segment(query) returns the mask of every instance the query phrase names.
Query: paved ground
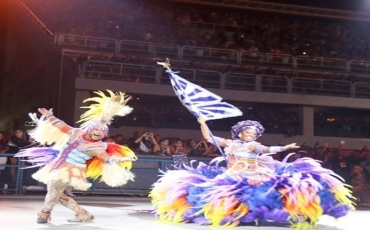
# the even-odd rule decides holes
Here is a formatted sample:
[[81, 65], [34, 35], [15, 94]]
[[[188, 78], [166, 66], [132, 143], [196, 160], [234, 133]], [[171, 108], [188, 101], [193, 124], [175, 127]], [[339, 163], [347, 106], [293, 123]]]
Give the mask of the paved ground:
[[[42, 195], [32, 196], [1, 195], [0, 198], [0, 230], [32, 230], [41, 229], [64, 230], [187, 230], [185, 229], [200, 230], [215, 229], [220, 230], [231, 229], [221, 227], [217, 228], [211, 227], [201, 226], [194, 224], [173, 224], [161, 223], [155, 220], [153, 215], [150, 213], [151, 207], [149, 200], [146, 198], [126, 197], [86, 196], [77, 196], [76, 200], [85, 208], [95, 215], [95, 220], [91, 223], [70, 223], [65, 220], [73, 218], [73, 213], [61, 205], [57, 205], [54, 210], [52, 216], [52, 221], [48, 224], [36, 224], [36, 215], [42, 205], [43, 199]], [[339, 220], [335, 220], [329, 217], [324, 217], [321, 219], [317, 229], [324, 230], [364, 230], [369, 229], [370, 217], [370, 210], [358, 210]], [[241, 229], [256, 230], [288, 230], [289, 227], [281, 225], [270, 224], [263, 224], [258, 227], [253, 225], [234, 227], [235, 230]]]

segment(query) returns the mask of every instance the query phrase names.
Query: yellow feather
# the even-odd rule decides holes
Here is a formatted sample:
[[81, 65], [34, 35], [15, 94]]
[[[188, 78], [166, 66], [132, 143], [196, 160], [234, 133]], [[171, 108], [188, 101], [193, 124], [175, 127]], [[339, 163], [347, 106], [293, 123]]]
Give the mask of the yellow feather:
[[[113, 120], [114, 116], [123, 116], [131, 112], [131, 110], [126, 104], [131, 98], [131, 97], [122, 92], [115, 93], [110, 90], [106, 90], [109, 95], [110, 96], [106, 96], [103, 91], [95, 91], [94, 93], [98, 95], [98, 97], [92, 97], [84, 100], [83, 103], [90, 102], [94, 102], [88, 106], [83, 106], [80, 108], [89, 109], [84, 113], [82, 114], [78, 123], [82, 123], [82, 127], [86, 123], [92, 120], [99, 120], [106, 124], [108, 124]], [[127, 106], [128, 109], [124, 110]], [[121, 112], [124, 111], [124, 113]]]

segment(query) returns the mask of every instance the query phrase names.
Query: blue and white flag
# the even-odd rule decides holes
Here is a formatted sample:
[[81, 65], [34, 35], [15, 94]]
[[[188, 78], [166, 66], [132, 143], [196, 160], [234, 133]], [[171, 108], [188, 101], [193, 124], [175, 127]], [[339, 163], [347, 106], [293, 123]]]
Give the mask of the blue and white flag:
[[169, 69], [167, 71], [169, 74], [171, 83], [176, 94], [182, 103], [192, 114], [198, 118], [200, 114], [204, 116], [207, 120], [212, 120], [225, 118], [232, 117], [241, 116], [242, 112], [236, 107], [228, 103], [222, 101], [221, 97], [203, 88], [184, 79], [179, 76], [174, 72]]

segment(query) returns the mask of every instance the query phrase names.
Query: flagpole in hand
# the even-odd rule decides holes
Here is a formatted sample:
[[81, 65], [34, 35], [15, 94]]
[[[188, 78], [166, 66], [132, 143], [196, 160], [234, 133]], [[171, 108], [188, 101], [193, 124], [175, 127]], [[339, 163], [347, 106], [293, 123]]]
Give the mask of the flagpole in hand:
[[170, 71], [171, 71], [170, 66], [170, 60], [171, 59], [167, 58], [166, 57], [165, 62], [157, 62], [158, 65], [161, 65], [166, 69]]
[[212, 139], [214, 144], [217, 146], [223, 156], [227, 158], [215, 138], [206, 124], [204, 120], [210, 120], [221, 119], [231, 117], [241, 116], [242, 112], [236, 107], [228, 103], [222, 101], [221, 97], [205, 89], [200, 86], [193, 83], [177, 75], [178, 72], [172, 71], [170, 67], [170, 60], [166, 58], [165, 62], [157, 62], [158, 64], [163, 66], [166, 70], [169, 75], [170, 81], [174, 91], [177, 96], [182, 104], [198, 119], [202, 116], [204, 116], [203, 133], [207, 133], [209, 138], [205, 138], [208, 140]]
[[201, 131], [204, 138], [208, 141], [211, 139], [212, 139], [212, 143], [217, 146], [218, 149], [222, 155], [225, 159], [227, 162], [227, 158], [225, 154], [222, 150], [218, 142], [219, 141], [216, 141], [214, 136], [208, 126], [207, 126], [205, 117], [201, 115], [198, 115], [198, 121], [201, 127]]

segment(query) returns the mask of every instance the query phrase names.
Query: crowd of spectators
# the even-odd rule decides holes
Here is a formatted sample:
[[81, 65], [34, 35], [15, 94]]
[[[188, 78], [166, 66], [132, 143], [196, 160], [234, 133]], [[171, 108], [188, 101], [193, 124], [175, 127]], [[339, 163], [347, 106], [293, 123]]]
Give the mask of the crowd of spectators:
[[226, 8], [183, 4], [166, 1], [130, 1], [108, 0], [104, 1], [94, 0], [23, 0], [36, 15], [55, 33], [66, 33], [100, 37], [106, 37], [168, 44], [202, 46], [259, 52], [264, 52], [297, 55], [303, 55], [361, 60], [370, 60], [370, 52], [369, 28], [370, 24], [366, 22], [293, 16], [274, 13], [267, 13]]
[[366, 112], [361, 112], [361, 114], [355, 115], [335, 114], [325, 115], [320, 113], [316, 113], [314, 118], [315, 130], [315, 135], [324, 136], [341, 136], [357, 138], [367, 138], [370, 134], [370, 119]]
[[[289, 161], [304, 157], [309, 157], [320, 161], [323, 167], [332, 170], [346, 181], [346, 183], [352, 185], [354, 194], [357, 199], [357, 203], [361, 205], [370, 205], [370, 151], [366, 145], [357, 149], [346, 149], [345, 142], [341, 142], [338, 146], [331, 146], [327, 143], [323, 144], [316, 143], [315, 146], [308, 146], [304, 144], [297, 150], [295, 150], [296, 154], [290, 157]], [[192, 159], [210, 158], [223, 156], [217, 147], [210, 144], [203, 139], [199, 140], [191, 139], [182, 139], [181, 137], [161, 136], [155, 133], [149, 129], [144, 132], [135, 131], [130, 135], [119, 134], [107, 137], [102, 141], [114, 143], [130, 147], [140, 158], [147, 156], [154, 157], [165, 157], [177, 155], [184, 155]], [[31, 140], [22, 131], [22, 138], [20, 135], [20, 130], [16, 130], [14, 134], [9, 136], [9, 133], [3, 132], [0, 133], [0, 141], [2, 148], [0, 152], [0, 159], [9, 159], [1, 164], [15, 165], [12, 157], [1, 157], [1, 153], [15, 153], [22, 148], [34, 146], [36, 144]], [[0, 167], [0, 186], [9, 185], [15, 182], [11, 168], [5, 167]], [[282, 161], [290, 152], [282, 152], [272, 155], [274, 159]], [[21, 142], [16, 142], [19, 146], [14, 143], [15, 138], [20, 138]]]
[[[23, 0], [54, 32], [59, 33], [74, 34], [170, 44], [224, 48], [232, 50], [296, 55], [317, 56], [335, 57], [360, 60], [367, 59], [366, 41], [359, 39], [360, 35], [353, 32], [359, 25], [354, 22], [347, 22], [339, 20], [329, 21], [325, 19], [316, 18], [314, 22], [302, 17], [261, 13], [222, 8], [206, 8], [200, 10], [186, 4], [181, 7], [173, 7], [175, 3], [164, 1], [130, 1], [108, 0], [103, 2], [94, 0], [88, 2], [72, 0], [63, 1], [57, 0]], [[348, 97], [353, 95], [350, 83], [370, 83], [370, 78], [363, 74], [341, 73], [344, 69], [334, 69], [339, 72], [331, 72], [303, 71], [299, 69], [275, 69], [265, 66], [261, 66], [259, 62], [240, 65], [227, 65], [221, 62], [217, 63], [184, 59], [172, 61], [174, 66], [178, 69], [191, 69], [213, 71], [221, 73], [237, 73], [282, 76], [281, 80], [275, 77], [269, 78], [261, 82], [267, 86], [261, 88], [265, 91], [278, 92], [286, 92], [286, 79], [298, 78], [306, 78], [293, 85], [293, 93], [313, 94], [333, 96], [343, 95]], [[94, 60], [154, 66], [158, 67], [155, 58], [122, 52], [122, 54], [100, 54], [82, 53], [74, 59], [82, 66], [80, 74], [84, 75], [84, 63], [88, 60]], [[140, 77], [132, 75], [131, 71], [120, 76], [116, 74], [122, 69], [111, 67], [112, 78], [128, 81], [140, 82]], [[239, 79], [241, 84], [237, 86], [230, 84], [231, 89], [238, 87], [242, 90], [254, 90], [253, 80]], [[356, 97], [368, 98], [368, 85], [361, 85], [355, 88]], [[202, 84], [198, 82], [203, 87], [218, 88], [220, 82], [211, 82]], [[315, 66], [305, 62], [316, 62], [311, 58], [301, 60], [311, 68]], [[316, 81], [310, 82], [310, 79], [326, 79], [324, 83]], [[149, 77], [142, 82], [152, 83], [153, 79]], [[96, 69], [92, 68], [87, 75], [91, 76]], [[366, 71], [366, 63], [358, 65]], [[329, 51], [333, 46], [336, 51]], [[285, 23], [294, 20], [293, 24]], [[361, 26], [368, 26], [362, 22]]]
[[[295, 78], [295, 77], [311, 79], [321, 79], [341, 81], [347, 81], [352, 83], [361, 82], [370, 82], [370, 78], [364, 75], [360, 75], [347, 73], [327, 72], [313, 72], [296, 69], [292, 70], [278, 69], [270, 67], [243, 65], [234, 65], [209, 62], [192, 60], [171, 60], [172, 65], [176, 67], [176, 69], [191, 69], [213, 71], [223, 73], [239, 73], [255, 75], [267, 75], [280, 76], [289, 79]], [[159, 67], [156, 61], [164, 61], [156, 58], [139, 55], [127, 54], [107, 54], [101, 53], [97, 54], [85, 53], [80, 53], [72, 58], [79, 66], [83, 66], [88, 61], [92, 61], [115, 62], [127, 64], [133, 64]], [[116, 72], [113, 69], [112, 72]]]
[[[186, 110], [178, 103], [170, 103], [165, 99], [161, 99], [147, 103], [144, 100], [142, 104], [131, 103], [135, 111], [126, 117], [120, 118], [114, 121], [113, 126], [119, 127], [122, 126], [140, 126], [156, 128], [198, 129], [199, 127], [193, 115]], [[229, 127], [233, 126], [237, 121], [247, 119], [260, 121], [264, 126], [266, 130], [265, 132], [271, 134], [283, 134], [288, 137], [302, 134], [302, 122], [299, 109], [289, 111], [261, 108], [257, 106], [251, 107], [239, 107], [243, 112], [243, 117], [228, 118], [221, 121], [217, 120], [209, 122], [210, 127], [214, 130], [223, 131], [229, 131]], [[328, 114], [317, 112], [314, 117], [314, 134], [317, 136], [339, 137], [362, 138], [367, 138], [370, 134], [370, 119], [366, 112], [359, 112], [355, 115], [339, 111]], [[162, 105], [155, 105], [163, 100], [167, 102]]]
[[[338, 146], [331, 146], [326, 143], [321, 145], [317, 143], [313, 146], [308, 146], [303, 143], [299, 149], [295, 150], [296, 154], [290, 157], [289, 161], [304, 157], [309, 157], [320, 161], [323, 167], [332, 170], [346, 181], [346, 183], [352, 185], [354, 194], [357, 199], [357, 204], [370, 206], [370, 151], [366, 145], [357, 149], [346, 149], [345, 142], [341, 142]], [[153, 157], [170, 157], [176, 155], [184, 155], [191, 159], [201, 159], [209, 157], [209, 159], [223, 155], [217, 147], [210, 144], [203, 139], [199, 140], [193, 139], [182, 139], [181, 137], [163, 136], [159, 135], [149, 129], [144, 132], [134, 131], [132, 135], [119, 134], [106, 137], [103, 141], [120, 144], [131, 148], [140, 158], [148, 156]], [[14, 151], [10, 151], [11, 148], [16, 152], [25, 147], [35, 145], [26, 135], [22, 141], [24, 147], [18, 146], [16, 148], [12, 141], [19, 134], [15, 133], [9, 137], [6, 133], [1, 133], [0, 136], [4, 135], [6, 141], [1, 140], [0, 143], [8, 143], [3, 145], [0, 154]], [[11, 168], [5, 166], [14, 164], [11, 157], [0, 157], [0, 159], [9, 159], [1, 163], [7, 165], [0, 167], [0, 183], [1, 189], [7, 189], [4, 187], [16, 182], [12, 175]], [[282, 161], [290, 152], [282, 152], [272, 155], [274, 159]]]
[[[159, 99], [147, 100], [143, 99], [139, 100], [133, 100], [130, 105], [133, 107], [133, 112], [126, 116], [115, 120], [112, 125], [116, 127], [123, 126], [137, 126], [157, 128], [165, 128], [188, 129], [198, 130], [199, 126], [194, 116], [177, 101], [172, 102], [167, 97]], [[288, 111], [276, 111], [272, 109], [267, 110], [257, 107], [243, 107], [239, 106], [243, 113], [243, 117], [228, 118], [226, 119], [210, 121], [209, 124], [213, 130], [224, 131], [229, 131], [230, 127], [242, 119], [259, 120], [264, 126], [267, 133], [284, 134], [288, 137], [296, 135], [302, 134], [301, 123], [298, 112]]]

